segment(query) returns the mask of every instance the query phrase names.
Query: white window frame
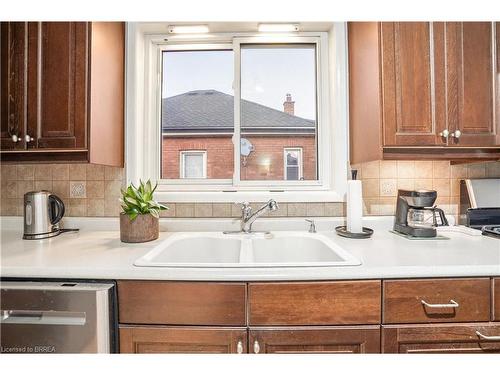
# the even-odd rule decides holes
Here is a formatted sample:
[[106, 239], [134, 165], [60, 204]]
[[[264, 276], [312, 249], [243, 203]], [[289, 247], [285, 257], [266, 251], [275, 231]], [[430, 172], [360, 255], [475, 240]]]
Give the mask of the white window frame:
[[[207, 151], [203, 150], [183, 150], [179, 151], [179, 158], [180, 178], [184, 180], [197, 180], [206, 179], [207, 177]], [[185, 156], [188, 155], [194, 155], [194, 154], [198, 155], [202, 154], [202, 171], [203, 173], [201, 177], [197, 178], [186, 178], [185, 175]]]
[[288, 174], [287, 153], [290, 152], [298, 152], [298, 180], [302, 180], [300, 179], [303, 178], [303, 148], [301, 147], [284, 147], [283, 152], [284, 180], [288, 180]]
[[[261, 35], [257, 33], [237, 33], [209, 34], [203, 39], [183, 35], [176, 38], [166, 34], [150, 34], [148, 27], [140, 23], [127, 23], [126, 110], [126, 178], [128, 183], [148, 178], [159, 181], [155, 199], [168, 202], [208, 202], [260, 201], [273, 198], [283, 202], [299, 202], [344, 201], [347, 182], [347, 102], [347, 36], [345, 23], [335, 23], [329, 32], [301, 32], [288, 35]], [[199, 179], [160, 180], [162, 133], [159, 125], [161, 113], [161, 84], [160, 63], [161, 51], [167, 49], [220, 49], [221, 45], [232, 44], [233, 51], [244, 43], [312, 43], [317, 43], [318, 80], [317, 87], [318, 126], [317, 131], [319, 181], [279, 181], [278, 185], [270, 181], [237, 181], [233, 178], [233, 184], [228, 184], [227, 180]], [[235, 151], [239, 156], [239, 127], [235, 127], [233, 139]], [[234, 81], [234, 98], [239, 98], [239, 81]], [[234, 118], [239, 118], [239, 107]], [[239, 162], [234, 168], [239, 170]], [[335, 148], [335, 157], [331, 151]], [[235, 66], [240, 62], [235, 59]]]

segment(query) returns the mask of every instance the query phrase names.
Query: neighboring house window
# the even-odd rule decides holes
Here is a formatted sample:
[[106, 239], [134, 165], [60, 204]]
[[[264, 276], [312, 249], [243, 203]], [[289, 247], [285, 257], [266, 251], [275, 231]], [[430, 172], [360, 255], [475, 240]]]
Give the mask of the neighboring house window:
[[186, 179], [191, 178], [199, 179], [200, 178], [207, 178], [207, 151], [180, 151], [180, 178]]
[[284, 180], [303, 180], [303, 171], [302, 148], [284, 148]]

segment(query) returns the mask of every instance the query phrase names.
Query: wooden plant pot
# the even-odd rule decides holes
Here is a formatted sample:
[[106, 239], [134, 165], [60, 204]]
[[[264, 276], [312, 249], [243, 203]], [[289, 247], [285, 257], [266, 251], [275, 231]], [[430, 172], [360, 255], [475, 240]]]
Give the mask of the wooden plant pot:
[[157, 239], [159, 236], [159, 219], [149, 214], [138, 215], [132, 222], [127, 215], [123, 213], [120, 213], [120, 238], [122, 242], [129, 243], [138, 243], [151, 241]]

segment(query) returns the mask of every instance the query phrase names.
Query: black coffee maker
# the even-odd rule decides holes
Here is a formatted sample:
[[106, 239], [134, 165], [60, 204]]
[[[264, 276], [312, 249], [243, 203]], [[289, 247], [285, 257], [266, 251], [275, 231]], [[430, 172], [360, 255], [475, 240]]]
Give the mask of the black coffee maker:
[[435, 237], [437, 233], [435, 227], [441, 225], [448, 225], [448, 222], [442, 209], [438, 208], [433, 205], [437, 197], [437, 192], [433, 190], [405, 190], [399, 189], [398, 194], [395, 218], [393, 230], [406, 235], [414, 237], [430, 238]]

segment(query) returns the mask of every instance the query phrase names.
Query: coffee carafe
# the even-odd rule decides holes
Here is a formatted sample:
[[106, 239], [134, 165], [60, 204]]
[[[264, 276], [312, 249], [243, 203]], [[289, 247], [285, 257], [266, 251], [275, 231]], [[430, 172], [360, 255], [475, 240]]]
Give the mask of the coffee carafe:
[[434, 206], [437, 196], [437, 192], [433, 190], [415, 190], [417, 191], [399, 189], [398, 194], [395, 220], [393, 230], [409, 236], [427, 238], [436, 237], [437, 233], [435, 227], [442, 225], [449, 225], [443, 210]]

